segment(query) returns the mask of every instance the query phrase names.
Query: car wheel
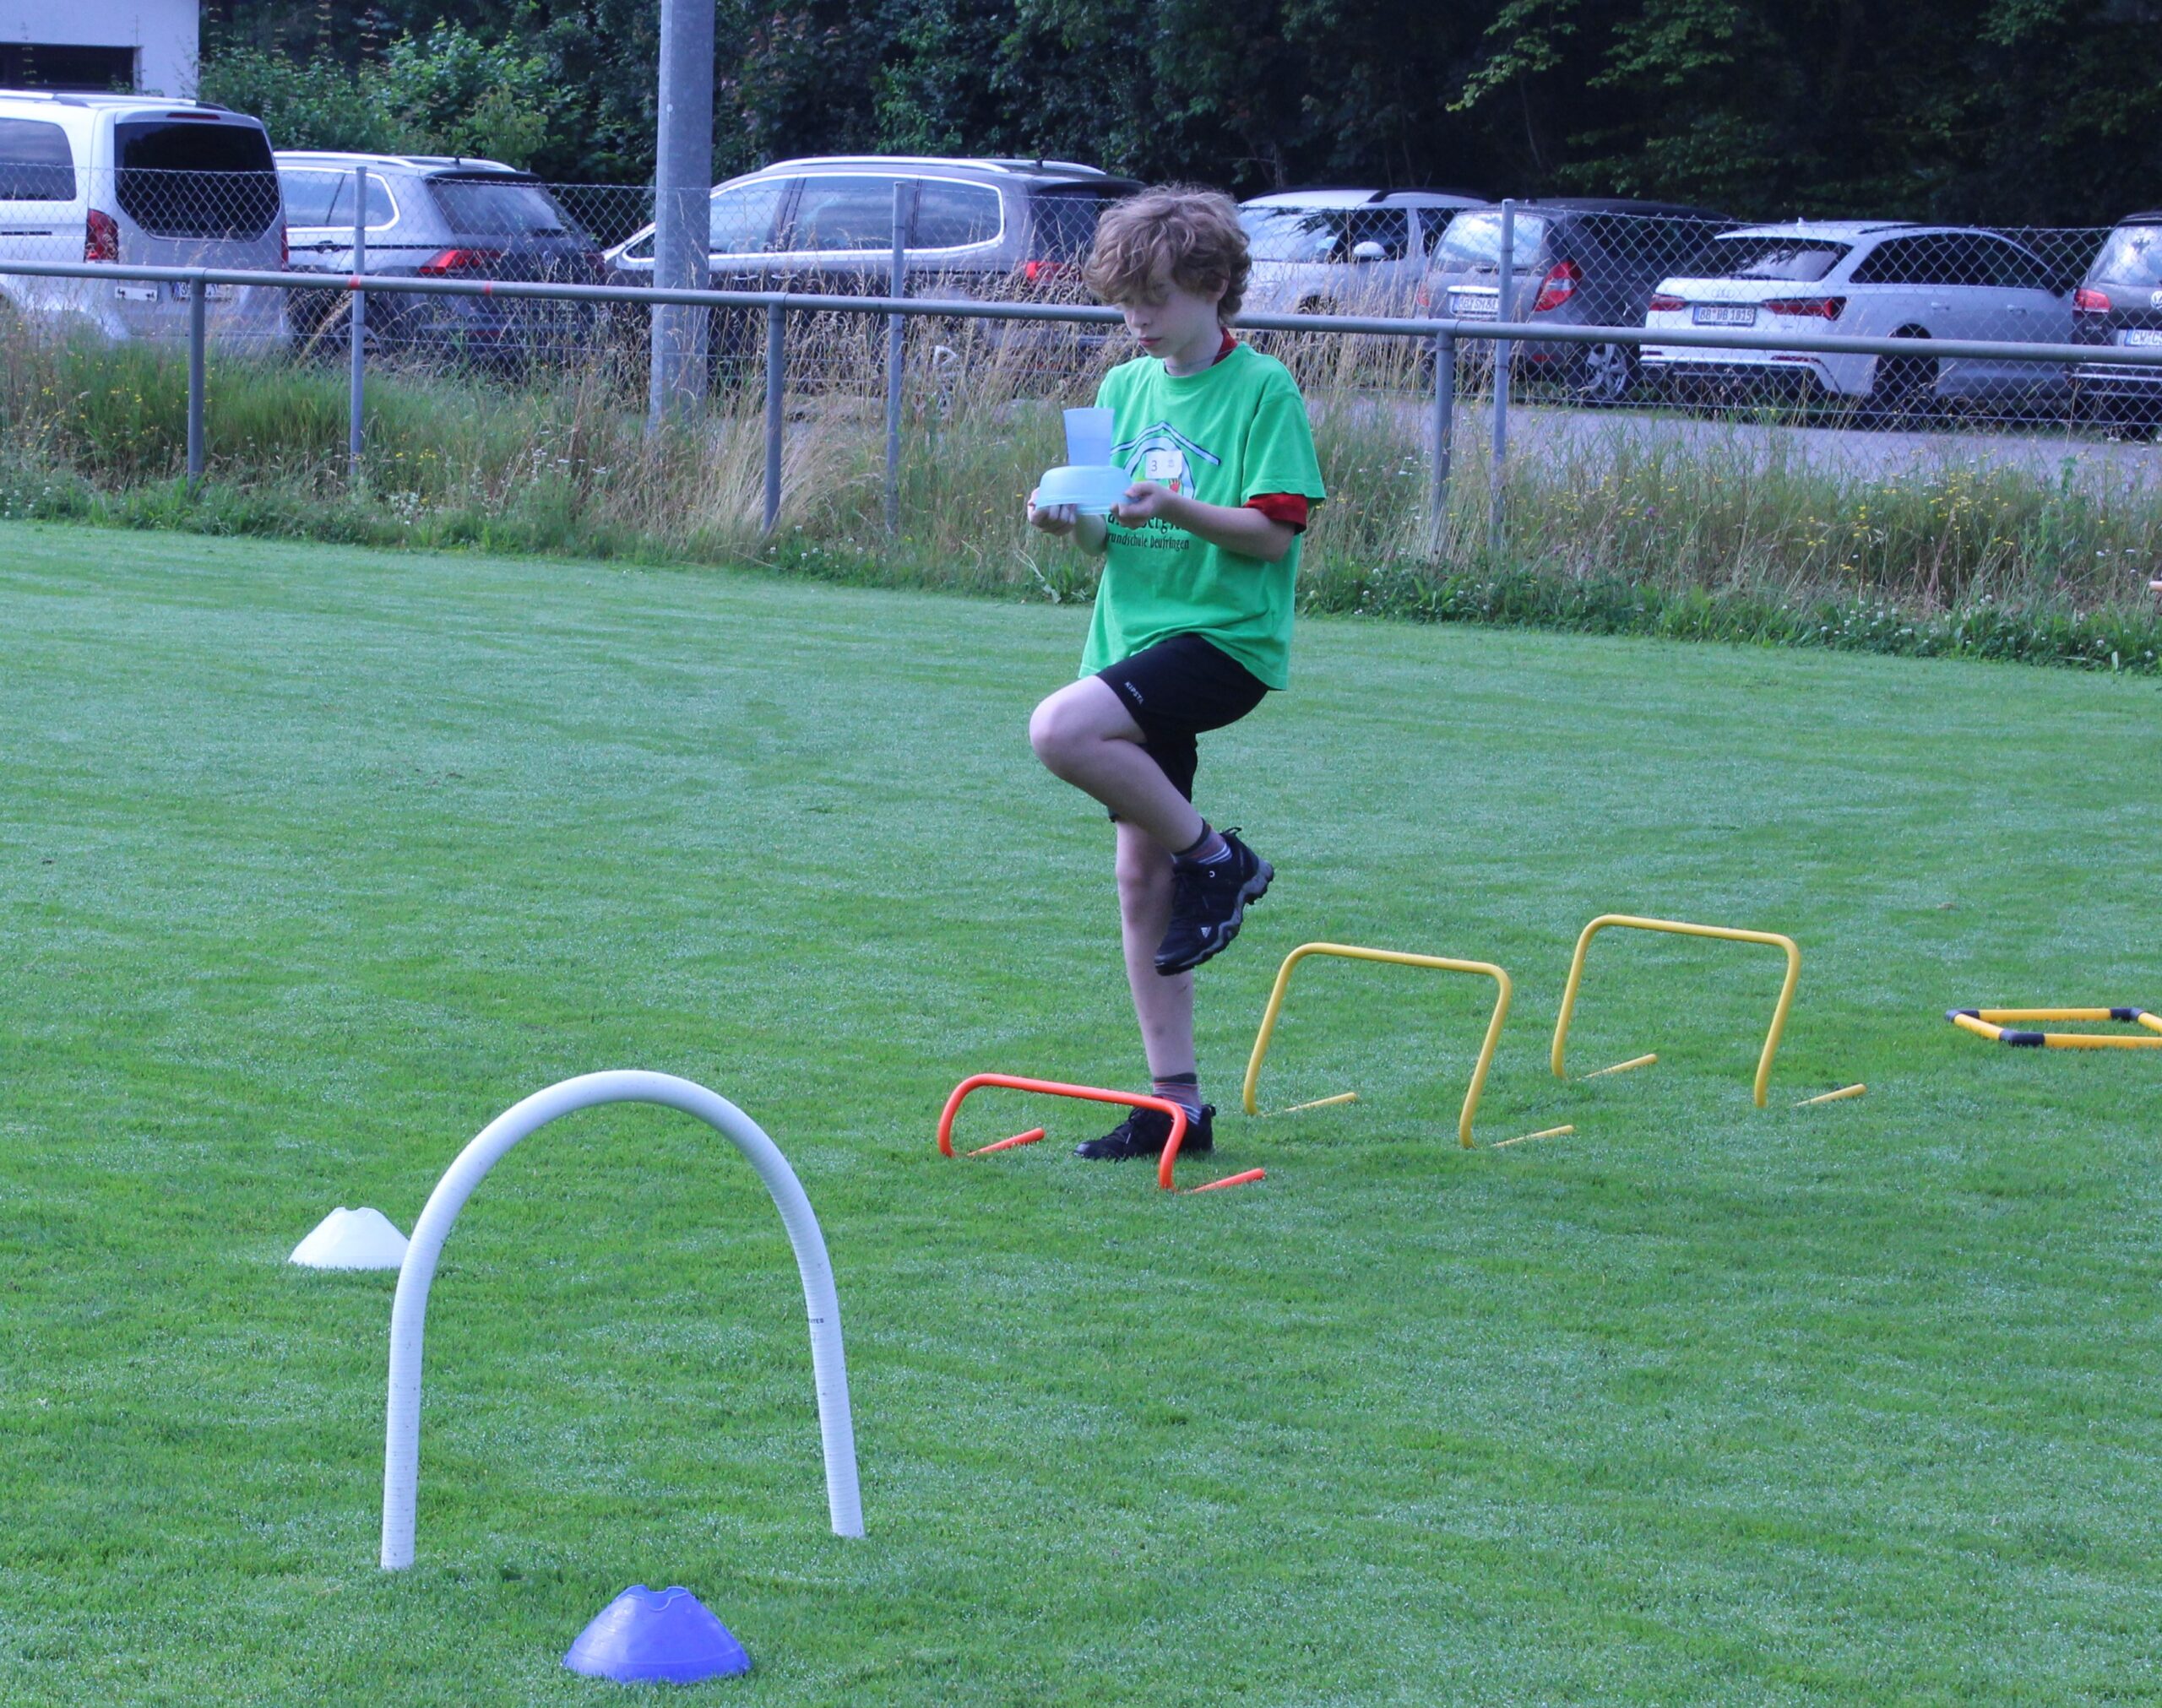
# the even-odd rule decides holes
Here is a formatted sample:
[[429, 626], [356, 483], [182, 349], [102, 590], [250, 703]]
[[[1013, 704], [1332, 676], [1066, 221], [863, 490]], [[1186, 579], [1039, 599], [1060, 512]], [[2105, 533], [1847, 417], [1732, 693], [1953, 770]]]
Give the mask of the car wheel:
[[1584, 347], [1575, 371], [1573, 384], [1579, 401], [1593, 406], [1612, 406], [1624, 402], [1637, 382], [1637, 365], [1632, 347], [1619, 343], [1602, 343]]
[[[1889, 427], [1912, 426], [1926, 423], [1936, 411], [1940, 363], [1936, 359], [1920, 356], [1879, 357], [1864, 412], [1865, 418], [1875, 425]], [[1894, 333], [1894, 338], [1926, 339], [1928, 333], [1917, 328], [1905, 328]]]
[[[335, 362], [349, 359], [350, 345], [350, 325], [353, 297], [350, 292], [339, 293], [335, 301], [313, 317], [309, 330], [297, 337], [297, 347], [301, 358]], [[384, 353], [385, 343], [376, 320], [387, 307], [381, 296], [371, 298], [361, 332], [364, 360], [372, 361]]]

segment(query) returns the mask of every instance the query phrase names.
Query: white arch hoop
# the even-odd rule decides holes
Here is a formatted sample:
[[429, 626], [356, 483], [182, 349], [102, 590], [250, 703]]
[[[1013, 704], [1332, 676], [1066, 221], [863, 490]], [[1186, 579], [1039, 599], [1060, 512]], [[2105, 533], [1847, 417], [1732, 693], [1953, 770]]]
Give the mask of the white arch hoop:
[[413, 1562], [424, 1326], [428, 1295], [441, 1249], [467, 1198], [497, 1162], [519, 1141], [562, 1114], [598, 1104], [647, 1101], [678, 1109], [706, 1121], [741, 1151], [772, 1196], [794, 1250], [807, 1304], [832, 1529], [836, 1535], [859, 1538], [864, 1533], [838, 1302], [826, 1248], [812, 1207], [790, 1165], [766, 1134], [735, 1104], [693, 1082], [658, 1072], [614, 1070], [568, 1079], [528, 1097], [497, 1117], [470, 1141], [439, 1179], [414, 1229], [400, 1272], [392, 1312], [380, 1564], [386, 1570], [405, 1570]]

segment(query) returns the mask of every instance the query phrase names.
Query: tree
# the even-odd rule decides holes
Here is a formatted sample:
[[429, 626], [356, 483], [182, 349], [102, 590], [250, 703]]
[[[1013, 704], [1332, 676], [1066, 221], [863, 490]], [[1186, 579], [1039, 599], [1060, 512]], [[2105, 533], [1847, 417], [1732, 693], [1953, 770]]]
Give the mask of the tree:
[[350, 68], [323, 54], [301, 62], [258, 49], [228, 50], [206, 62], [202, 77], [202, 95], [260, 117], [280, 146], [477, 155], [524, 166], [543, 148], [557, 113], [571, 103], [546, 55], [487, 44], [458, 24], [439, 24], [423, 37], [401, 36], [389, 43], [380, 58]]

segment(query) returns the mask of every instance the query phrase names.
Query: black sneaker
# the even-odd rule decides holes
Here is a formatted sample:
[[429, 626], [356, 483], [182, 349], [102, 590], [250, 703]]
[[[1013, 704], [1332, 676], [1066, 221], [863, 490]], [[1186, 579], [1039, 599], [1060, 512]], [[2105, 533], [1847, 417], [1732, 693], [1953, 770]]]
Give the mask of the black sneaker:
[[[1121, 1125], [1103, 1136], [1078, 1145], [1074, 1155], [1087, 1160], [1115, 1160], [1160, 1157], [1169, 1139], [1172, 1125], [1170, 1116], [1153, 1108], [1136, 1108]], [[1211, 1105], [1203, 1107], [1198, 1118], [1190, 1117], [1179, 1151], [1181, 1157], [1204, 1154], [1213, 1151], [1213, 1117], [1216, 1109]]]
[[1167, 931], [1154, 958], [1159, 974], [1171, 976], [1197, 967], [1226, 948], [1241, 928], [1246, 907], [1266, 894], [1274, 876], [1273, 866], [1246, 845], [1235, 827], [1221, 832], [1230, 851], [1227, 858], [1209, 865], [1181, 859], [1175, 863], [1172, 911]]

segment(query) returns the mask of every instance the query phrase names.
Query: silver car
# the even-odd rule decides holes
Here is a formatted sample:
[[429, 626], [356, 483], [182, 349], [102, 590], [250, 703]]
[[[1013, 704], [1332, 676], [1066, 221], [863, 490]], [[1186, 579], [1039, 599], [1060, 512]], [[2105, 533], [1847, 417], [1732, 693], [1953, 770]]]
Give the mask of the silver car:
[[[904, 243], [904, 269], [910, 293], [996, 300], [1089, 301], [1078, 277], [1104, 209], [1142, 187], [1085, 165], [1048, 160], [850, 155], [785, 160], [718, 186], [710, 192], [709, 260], [713, 288], [883, 295], [888, 284], [896, 186], [912, 190], [915, 215]], [[610, 282], [650, 285], [655, 267], [655, 230], [649, 225], [606, 253]], [[977, 334], [999, 348], [1076, 339], [1063, 328], [991, 322]], [[758, 328], [744, 316], [720, 317], [712, 338], [716, 355], [747, 351], [758, 342]], [[1077, 339], [1084, 347], [1103, 342], [1102, 331], [1090, 327]]]
[[1244, 304], [1247, 309], [1278, 313], [1339, 313], [1401, 317], [1419, 312], [1416, 299], [1431, 252], [1458, 210], [1487, 205], [1480, 197], [1426, 189], [1395, 191], [1328, 188], [1288, 191], [1255, 198], [1241, 203], [1241, 219], [1251, 244], [1252, 268]]

